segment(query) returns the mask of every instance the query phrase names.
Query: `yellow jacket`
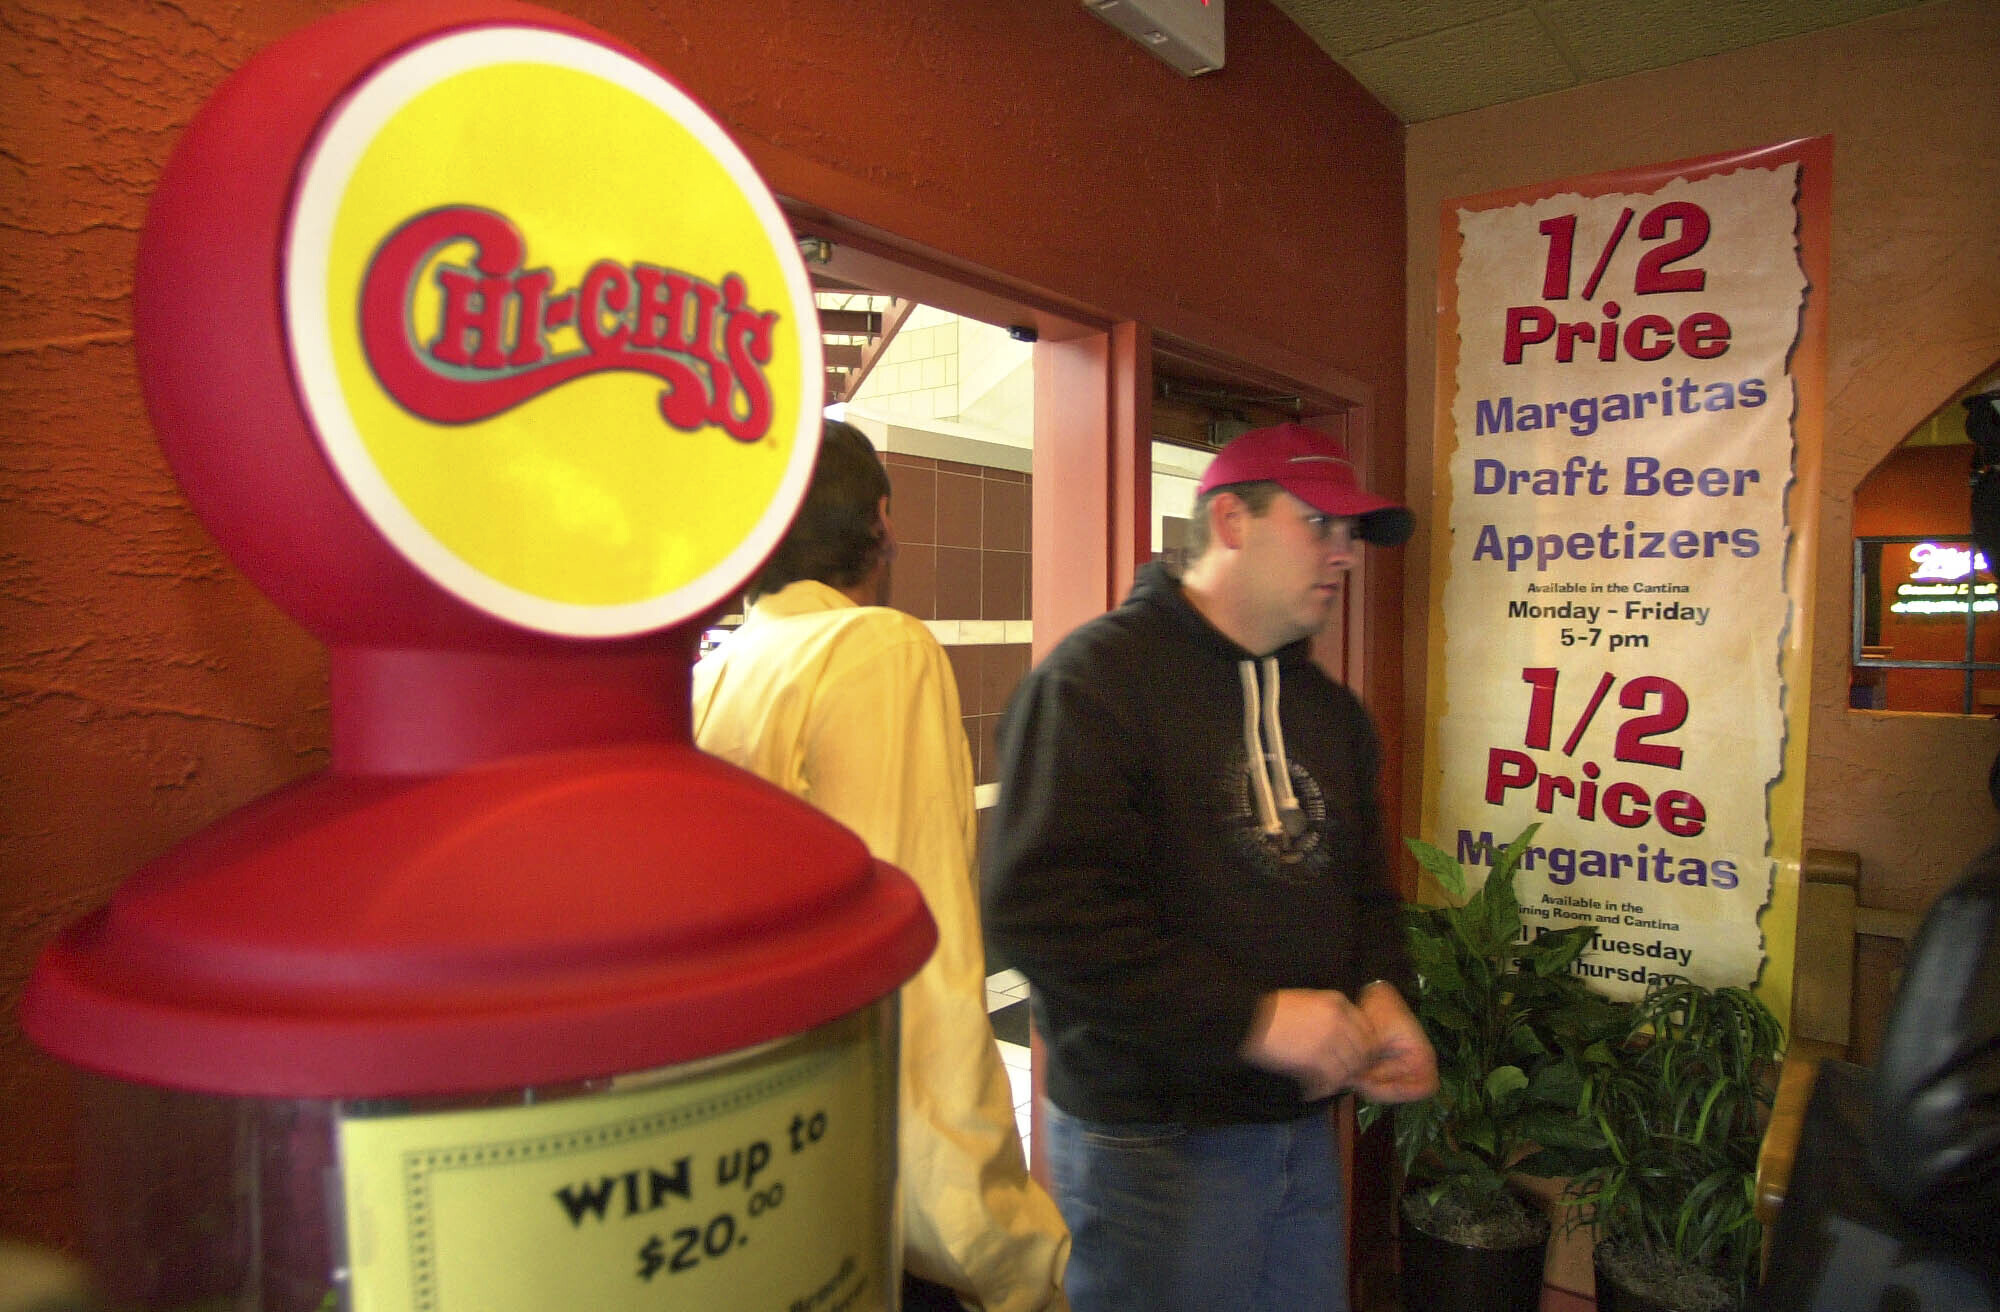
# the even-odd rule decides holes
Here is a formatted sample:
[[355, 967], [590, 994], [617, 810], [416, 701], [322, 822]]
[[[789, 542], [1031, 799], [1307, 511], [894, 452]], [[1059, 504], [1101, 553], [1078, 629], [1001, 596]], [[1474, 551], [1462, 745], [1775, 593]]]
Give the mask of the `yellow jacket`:
[[972, 772], [955, 681], [942, 648], [919, 620], [892, 608], [862, 607], [828, 585], [805, 580], [759, 599], [740, 628], [694, 668], [694, 720], [698, 746], [787, 789], [859, 834], [872, 853], [915, 879], [939, 928], [939, 947], [901, 994], [900, 1199], [906, 1267], [991, 1312], [1068, 1312], [1060, 1284], [1071, 1241], [1048, 1194], [1027, 1175], [1009, 1088], [986, 1012], [984, 956], [973, 871], [976, 834]]

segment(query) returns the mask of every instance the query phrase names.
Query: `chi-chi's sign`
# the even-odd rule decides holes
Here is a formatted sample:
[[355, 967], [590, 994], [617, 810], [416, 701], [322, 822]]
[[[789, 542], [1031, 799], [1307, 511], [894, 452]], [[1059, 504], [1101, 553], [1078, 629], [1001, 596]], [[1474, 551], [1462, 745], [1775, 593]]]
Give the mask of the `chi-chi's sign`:
[[[368, 360], [386, 390], [410, 412], [438, 424], [457, 424], [488, 419], [574, 379], [620, 369], [650, 374], [665, 383], [658, 412], [674, 428], [691, 432], [712, 424], [739, 441], [755, 442], [770, 430], [773, 397], [763, 369], [770, 361], [777, 313], [749, 306], [744, 278], [730, 272], [721, 286], [657, 265], [598, 260], [575, 288], [557, 291], [548, 267], [525, 268], [527, 244], [518, 228], [504, 216], [470, 206], [453, 206], [419, 215], [394, 232], [365, 273], [360, 328]], [[434, 276], [442, 293], [438, 319], [428, 334], [408, 323], [408, 310], [425, 275]], [[428, 267], [434, 251], [465, 243], [473, 248], [471, 267]], [[551, 345], [550, 334], [573, 328], [581, 347], [564, 354]]]
[[285, 316], [295, 371], [318, 440], [352, 498], [404, 556], [465, 601], [526, 627], [579, 636], [618, 636], [674, 624], [724, 598], [777, 542], [802, 495], [817, 443], [820, 358], [816, 308], [789, 226], [747, 160], [703, 110], [657, 73], [609, 47], [554, 31], [493, 25], [451, 32], [411, 47], [368, 75], [329, 115], [303, 167], [288, 231]]

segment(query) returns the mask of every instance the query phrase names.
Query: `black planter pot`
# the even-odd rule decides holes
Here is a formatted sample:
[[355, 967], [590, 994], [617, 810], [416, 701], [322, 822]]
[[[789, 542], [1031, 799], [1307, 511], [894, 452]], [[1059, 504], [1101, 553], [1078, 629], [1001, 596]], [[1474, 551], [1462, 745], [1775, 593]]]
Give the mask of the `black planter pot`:
[[1540, 1304], [1547, 1251], [1547, 1238], [1521, 1247], [1505, 1249], [1476, 1248], [1436, 1238], [1405, 1224], [1401, 1234], [1401, 1290], [1405, 1312], [1536, 1312]]

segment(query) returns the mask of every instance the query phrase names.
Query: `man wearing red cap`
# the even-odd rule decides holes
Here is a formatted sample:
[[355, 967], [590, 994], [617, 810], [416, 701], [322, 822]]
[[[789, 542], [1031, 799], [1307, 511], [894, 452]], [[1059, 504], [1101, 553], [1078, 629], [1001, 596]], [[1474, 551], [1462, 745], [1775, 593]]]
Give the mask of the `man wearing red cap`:
[[1328, 622], [1360, 541], [1400, 545], [1414, 526], [1410, 511], [1363, 489], [1340, 442], [1304, 425], [1288, 424], [1243, 434], [1218, 455], [1200, 484], [1183, 577], [1148, 564], [1122, 607], [1077, 629], [1023, 680], [1000, 726], [1001, 790], [986, 849], [985, 915], [989, 940], [1027, 976], [1048, 1059], [1046, 1128], [1055, 1196], [1074, 1237], [1066, 1287], [1076, 1312], [1346, 1309], [1338, 1167], [1326, 1104], [1347, 1089], [1378, 1101], [1414, 1101], [1436, 1090], [1436, 1058], [1403, 997], [1411, 982], [1376, 804], [1378, 744], [1364, 709], [1309, 659], [1308, 640]]

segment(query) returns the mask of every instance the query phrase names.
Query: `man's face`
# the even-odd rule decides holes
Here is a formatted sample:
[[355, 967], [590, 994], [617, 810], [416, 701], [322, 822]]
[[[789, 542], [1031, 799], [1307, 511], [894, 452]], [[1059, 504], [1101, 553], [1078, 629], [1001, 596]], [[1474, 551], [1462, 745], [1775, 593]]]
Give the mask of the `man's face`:
[[1254, 614], [1278, 646], [1309, 636], [1322, 630], [1341, 594], [1345, 575], [1357, 559], [1356, 519], [1323, 514], [1289, 493], [1279, 492], [1262, 516], [1249, 516], [1245, 522], [1245, 577]]

